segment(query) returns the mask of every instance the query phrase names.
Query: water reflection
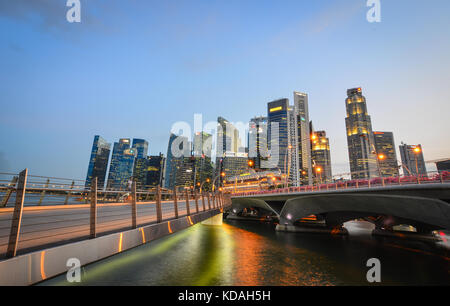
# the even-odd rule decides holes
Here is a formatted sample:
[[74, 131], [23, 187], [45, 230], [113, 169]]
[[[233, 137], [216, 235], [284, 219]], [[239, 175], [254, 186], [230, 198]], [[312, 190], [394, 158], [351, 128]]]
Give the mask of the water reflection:
[[[366, 224], [349, 224], [350, 237], [275, 232], [273, 225], [254, 222], [237, 222], [230, 221], [220, 226], [208, 226], [198, 224], [185, 230], [85, 267], [80, 285], [368, 285], [366, 278], [366, 261], [374, 256], [382, 261], [382, 284], [392, 285], [423, 284], [433, 284], [450, 285], [449, 274], [450, 260], [444, 250], [438, 250], [435, 246], [417, 242], [407, 242], [371, 237]], [[45, 282], [41, 285], [68, 285], [64, 275]]]

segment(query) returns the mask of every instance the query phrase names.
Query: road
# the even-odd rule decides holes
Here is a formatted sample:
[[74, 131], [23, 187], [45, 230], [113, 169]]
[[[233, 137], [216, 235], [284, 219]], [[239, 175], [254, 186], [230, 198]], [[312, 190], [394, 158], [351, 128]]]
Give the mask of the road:
[[[32, 206], [24, 207], [17, 255], [47, 247], [54, 246], [74, 241], [85, 239], [89, 236], [90, 206], [85, 204], [79, 204], [75, 205], [41, 206]], [[131, 204], [117, 203], [119, 204], [98, 204], [97, 213], [97, 230], [98, 236], [121, 230], [126, 230], [131, 228]], [[10, 231], [13, 208], [0, 208], [0, 257], [3, 257], [6, 252]], [[137, 204], [137, 225], [142, 226], [156, 222], [156, 206], [155, 202], [141, 202]], [[174, 204], [172, 201], [162, 201], [162, 207], [163, 221], [175, 218]], [[179, 216], [186, 216], [186, 200], [178, 200], [178, 206]], [[195, 200], [190, 200], [190, 210], [191, 214], [196, 213], [196, 209]], [[198, 199], [199, 211], [203, 211], [202, 200]], [[207, 201], [205, 198], [205, 207], [208, 208]]]

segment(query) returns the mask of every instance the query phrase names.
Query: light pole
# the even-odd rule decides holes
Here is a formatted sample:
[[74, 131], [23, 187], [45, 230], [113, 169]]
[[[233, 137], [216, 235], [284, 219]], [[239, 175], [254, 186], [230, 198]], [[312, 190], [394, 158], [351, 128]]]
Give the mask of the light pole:
[[415, 146], [413, 150], [415, 158], [416, 168], [416, 175], [419, 176], [418, 165], [418, 161], [417, 156], [420, 152], [421, 154], [421, 150], [419, 146]]
[[316, 178], [318, 173], [319, 174], [320, 182], [317, 183], [321, 184], [321, 178], [322, 168], [320, 167], [316, 167]]
[[210, 182], [210, 178], [208, 178], [203, 182], [201, 183], [200, 188], [200, 193], [202, 193], [202, 190], [203, 186], [205, 183], [209, 183]]

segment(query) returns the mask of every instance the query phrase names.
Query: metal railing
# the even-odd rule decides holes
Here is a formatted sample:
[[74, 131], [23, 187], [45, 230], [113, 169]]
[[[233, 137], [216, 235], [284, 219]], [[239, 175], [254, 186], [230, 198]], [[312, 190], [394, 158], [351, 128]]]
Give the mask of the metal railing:
[[221, 209], [232, 204], [229, 196], [220, 192], [214, 193], [206, 192], [198, 193], [194, 190], [186, 189], [181, 194], [175, 190], [165, 190], [158, 186], [143, 190], [138, 190], [135, 181], [129, 190], [123, 190], [101, 189], [97, 188], [97, 178], [94, 178], [90, 188], [87, 188], [82, 180], [76, 180], [29, 175], [27, 169], [18, 174], [6, 173], [0, 173], [0, 257], [10, 258], [16, 256], [17, 252], [24, 253], [70, 242], [93, 238], [110, 233], [175, 219], [210, 210]]
[[340, 180], [333, 183], [328, 183], [318, 184], [296, 187], [278, 188], [270, 190], [266, 190], [243, 192], [232, 193], [231, 197], [248, 196], [267, 194], [287, 193], [312, 192], [348, 189], [369, 188], [405, 185], [430, 184], [435, 184], [450, 183], [450, 172], [444, 171], [440, 172], [429, 172], [425, 175], [411, 176], [383, 177], [368, 179]]

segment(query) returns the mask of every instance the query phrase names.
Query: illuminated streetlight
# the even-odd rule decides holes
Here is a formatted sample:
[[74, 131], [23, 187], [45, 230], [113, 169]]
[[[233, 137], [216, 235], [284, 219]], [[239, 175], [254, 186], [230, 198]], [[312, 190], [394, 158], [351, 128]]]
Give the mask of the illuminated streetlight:
[[379, 154], [378, 157], [379, 160], [383, 160], [387, 157], [383, 154]]

